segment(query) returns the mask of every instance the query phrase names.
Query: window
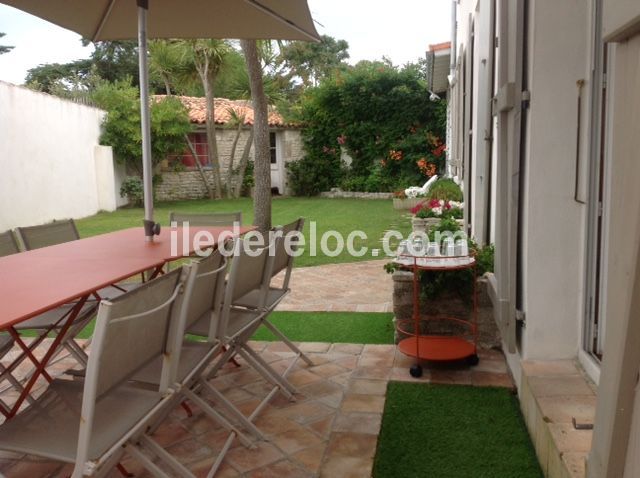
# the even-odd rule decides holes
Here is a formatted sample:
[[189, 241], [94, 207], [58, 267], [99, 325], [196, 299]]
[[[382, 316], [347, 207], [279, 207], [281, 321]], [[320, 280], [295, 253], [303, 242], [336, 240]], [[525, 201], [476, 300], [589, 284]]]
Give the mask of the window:
[[269, 134], [270, 146], [270, 160], [271, 164], [276, 164], [277, 162], [276, 141], [276, 133], [274, 132], [270, 132]]
[[[209, 166], [208, 153], [208, 145], [206, 133], [189, 133], [189, 139], [199, 161], [202, 166]], [[184, 153], [170, 157], [170, 162], [173, 164], [180, 163], [188, 168], [196, 168], [195, 158], [192, 153], [189, 147], [186, 147]]]

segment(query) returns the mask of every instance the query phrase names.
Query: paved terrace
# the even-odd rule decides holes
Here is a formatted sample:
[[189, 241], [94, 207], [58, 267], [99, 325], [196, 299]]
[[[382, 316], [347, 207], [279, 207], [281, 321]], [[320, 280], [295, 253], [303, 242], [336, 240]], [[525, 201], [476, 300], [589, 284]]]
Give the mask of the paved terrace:
[[[255, 421], [269, 441], [256, 442], [257, 450], [247, 450], [236, 440], [216, 477], [297, 477], [370, 477], [385, 400], [387, 382], [394, 380], [513, 387], [502, 354], [494, 351], [480, 351], [480, 365], [472, 368], [461, 365], [454, 365], [426, 368], [421, 379], [412, 379], [407, 370], [414, 360], [404, 356], [391, 345], [375, 345], [304, 343], [300, 347], [307, 352], [315, 363], [310, 367], [300, 360], [287, 377], [299, 389], [295, 401], [291, 402], [279, 394], [275, 397]], [[188, 418], [183, 409], [178, 407], [156, 434], [155, 439], [198, 476], [205, 476], [228, 433], [217, 427], [194, 407], [194, 415]], [[250, 413], [269, 388], [259, 375], [243, 363], [239, 368], [229, 363], [212, 382], [220, 390], [246, 414]], [[38, 478], [68, 477], [72, 468], [52, 461], [8, 453], [0, 453], [0, 476]], [[293, 358], [293, 354], [280, 343], [254, 342], [253, 347], [277, 369], [283, 371]], [[128, 457], [123, 463], [136, 477], [147, 478], [152, 476]], [[53, 372], [58, 374], [74, 364], [66, 359], [53, 366]], [[0, 398], [10, 401], [15, 398], [6, 391]], [[115, 470], [109, 478], [122, 478]]]
[[376, 260], [342, 264], [330, 264], [321, 266], [297, 268], [293, 269], [291, 281], [292, 293], [279, 305], [278, 310], [285, 311], [335, 311], [358, 312], [393, 312], [392, 301], [393, 283], [389, 274], [384, 271], [383, 267], [389, 260]]

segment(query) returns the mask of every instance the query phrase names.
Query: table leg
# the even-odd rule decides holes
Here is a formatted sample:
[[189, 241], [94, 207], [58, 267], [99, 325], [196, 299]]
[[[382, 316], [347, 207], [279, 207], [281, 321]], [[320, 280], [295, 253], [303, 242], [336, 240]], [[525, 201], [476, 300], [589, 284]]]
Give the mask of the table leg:
[[[79, 300], [72, 310], [61, 329], [56, 336], [41, 361], [38, 361], [29, 348], [22, 340], [13, 327], [9, 331], [16, 342], [23, 350], [34, 364], [36, 368], [34, 372], [25, 386], [16, 402], [11, 409], [6, 419], [9, 419], [16, 415], [22, 404], [29, 395], [29, 394], [41, 374], [47, 381], [51, 382], [52, 378], [47, 372], [45, 368], [61, 343], [68, 330], [81, 311], [88, 297], [87, 295]], [[42, 339], [46, 336], [46, 332], [44, 332]]]

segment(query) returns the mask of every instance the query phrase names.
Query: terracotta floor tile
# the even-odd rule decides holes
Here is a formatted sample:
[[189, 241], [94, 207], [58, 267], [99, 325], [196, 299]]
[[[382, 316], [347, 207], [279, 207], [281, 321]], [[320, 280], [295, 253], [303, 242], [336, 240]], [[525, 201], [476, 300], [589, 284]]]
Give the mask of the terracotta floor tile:
[[373, 466], [373, 459], [354, 456], [336, 455], [332, 455], [325, 458], [324, 462], [321, 468], [320, 475], [321, 478], [370, 478]]
[[344, 396], [344, 392], [338, 392], [333, 394], [323, 396], [318, 398], [318, 401], [334, 409], [339, 408], [342, 402]]
[[383, 368], [391, 368], [394, 364], [394, 360], [393, 356], [384, 357], [372, 356], [364, 356], [363, 354], [358, 362], [358, 367]]
[[[189, 470], [194, 474], [196, 478], [206, 478], [217, 457], [216, 455], [210, 458], [196, 463], [189, 466]], [[227, 462], [223, 461], [216, 472], [215, 477], [218, 478], [235, 478], [240, 477], [240, 473]]]
[[306, 395], [318, 398], [328, 395], [334, 394], [338, 392], [342, 392], [343, 388], [339, 385], [333, 382], [322, 380], [323, 381], [318, 381], [300, 388], [300, 391]]
[[325, 456], [341, 455], [348, 456], [355, 456], [367, 458], [373, 458], [375, 454], [377, 442], [377, 436], [369, 434], [348, 432], [334, 432], [331, 435]]
[[295, 404], [282, 410], [282, 415], [299, 423], [307, 423], [326, 416], [333, 413], [333, 409], [323, 404], [316, 402], [304, 402]]
[[331, 415], [316, 421], [307, 424], [308, 427], [324, 438], [328, 438], [330, 435], [334, 421], [334, 414]]
[[312, 476], [307, 470], [287, 460], [284, 460], [279, 462], [272, 464], [254, 471], [248, 474], [248, 478], [304, 478]]
[[299, 348], [301, 351], [306, 353], [311, 352], [319, 353], [326, 352], [330, 349], [331, 345], [330, 343], [322, 342], [305, 342], [299, 344]]
[[265, 442], [257, 442], [255, 450], [249, 450], [242, 446], [237, 447], [232, 449], [227, 453], [226, 458], [233, 467], [242, 473], [262, 467], [277, 461], [283, 458], [282, 453], [272, 444]]
[[303, 427], [297, 427], [272, 437], [270, 441], [286, 454], [288, 455], [309, 447], [318, 445], [323, 442], [317, 435], [308, 430]]
[[297, 370], [287, 375], [287, 380], [295, 387], [301, 387], [320, 380], [323, 379], [317, 375], [306, 370]]
[[337, 343], [332, 345], [331, 351], [344, 353], [352, 355], [358, 355], [362, 352], [364, 345], [360, 344]]
[[349, 370], [352, 370], [356, 368], [358, 363], [358, 356], [356, 355], [352, 355], [344, 357], [334, 360], [336, 361], [332, 362], [339, 366]]
[[172, 420], [165, 420], [153, 435], [153, 439], [161, 446], [166, 448], [167, 447], [183, 440], [191, 435], [189, 431], [185, 428], [183, 424], [175, 420], [171, 419]]
[[319, 445], [302, 450], [292, 455], [291, 457], [302, 465], [311, 473], [315, 475], [319, 472], [326, 447], [326, 442]]
[[573, 375], [578, 373], [578, 370], [575, 364], [572, 360], [554, 360], [552, 361], [523, 361], [522, 364], [523, 372], [530, 376], [568, 375]]
[[352, 377], [358, 378], [381, 379], [388, 379], [391, 373], [391, 369], [386, 367], [382, 368], [378, 367], [362, 367], [358, 366], [353, 372]]
[[302, 427], [296, 422], [283, 417], [280, 413], [262, 413], [254, 422], [257, 427], [267, 436], [274, 436], [292, 430], [300, 429]]
[[203, 443], [198, 440], [192, 438], [184, 440], [165, 449], [175, 458], [175, 459], [184, 464], [196, 461], [200, 461], [213, 456], [217, 454], [217, 450], [213, 450]]
[[471, 380], [473, 385], [484, 387], [482, 386], [501, 387], [512, 388], [515, 386], [511, 378], [508, 374], [504, 373], [484, 372], [474, 370], [472, 371]]
[[319, 376], [326, 378], [333, 376], [338, 375], [345, 372], [345, 369], [340, 366], [333, 363], [329, 363], [317, 366], [311, 368], [310, 371]]
[[332, 429], [336, 432], [348, 432], [368, 434], [377, 436], [380, 430], [382, 415], [381, 413], [342, 413], [337, 416]]
[[378, 413], [382, 413], [384, 406], [385, 400], [384, 396], [380, 396], [363, 394], [356, 394], [350, 393], [345, 396], [341, 406], [341, 413], [357, 412]]
[[450, 384], [467, 385], [471, 385], [472, 373], [470, 370], [443, 370], [438, 369], [434, 370], [430, 370], [430, 379], [432, 383]]
[[15, 464], [7, 470], [6, 475], [7, 478], [32, 477], [44, 477], [52, 475], [62, 468], [63, 465], [59, 462], [56, 461], [40, 460], [28, 458], [20, 461]]
[[431, 382], [431, 371], [427, 368], [423, 368], [423, 374], [419, 377], [413, 377], [410, 373], [409, 367], [394, 367], [391, 371], [390, 380], [408, 382], [423, 383], [427, 383]]
[[481, 358], [478, 364], [472, 368], [477, 372], [487, 372], [507, 374], [507, 366], [504, 358], [500, 359], [483, 359]]
[[384, 380], [362, 379], [354, 379], [349, 383], [348, 393], [358, 394], [377, 395], [383, 396], [386, 395], [387, 385], [388, 381]]
[[329, 378], [330, 381], [339, 385], [344, 388], [346, 388], [352, 375], [352, 372], [345, 372], [347, 373], [340, 374]]

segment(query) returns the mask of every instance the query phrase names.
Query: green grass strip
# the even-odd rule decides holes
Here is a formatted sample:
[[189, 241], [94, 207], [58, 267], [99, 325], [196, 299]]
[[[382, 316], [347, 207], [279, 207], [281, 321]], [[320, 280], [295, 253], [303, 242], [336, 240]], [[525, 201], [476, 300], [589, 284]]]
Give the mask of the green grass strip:
[[386, 401], [373, 472], [373, 478], [419, 477], [444, 478], [543, 478], [542, 473], [520, 411], [517, 398], [509, 389], [389, 382]]
[[[290, 339], [294, 341], [307, 342], [351, 343], [363, 344], [392, 344], [394, 336], [392, 320], [393, 314], [387, 313], [316, 312], [273, 312], [269, 318], [272, 323]], [[278, 340], [266, 327], [261, 327], [254, 336], [254, 340], [274, 341]]]
[[[292, 341], [309, 342], [350, 343], [367, 344], [392, 344], [394, 339], [392, 320], [394, 314], [386, 313], [315, 312], [273, 312], [268, 319]], [[261, 327], [254, 336], [253, 340], [272, 341], [278, 340], [266, 327]], [[96, 320], [92, 320], [78, 336], [80, 338], [89, 338], [93, 333]], [[36, 331], [26, 330], [21, 332], [22, 336], [34, 337], [40, 334]]]

